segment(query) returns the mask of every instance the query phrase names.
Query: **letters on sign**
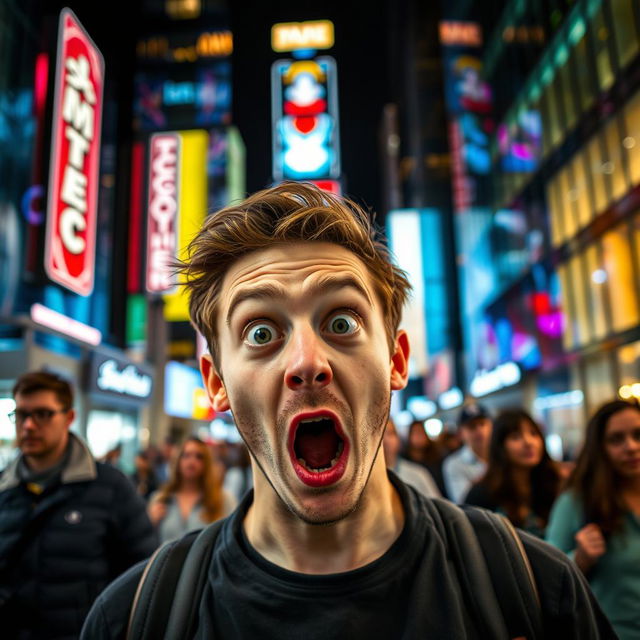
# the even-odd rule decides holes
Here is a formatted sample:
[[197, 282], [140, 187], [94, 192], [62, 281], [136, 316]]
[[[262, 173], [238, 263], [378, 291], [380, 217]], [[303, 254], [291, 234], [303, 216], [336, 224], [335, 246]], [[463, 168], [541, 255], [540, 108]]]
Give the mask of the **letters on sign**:
[[152, 135], [150, 142], [150, 166], [148, 216], [146, 290], [151, 293], [167, 293], [176, 289], [177, 277], [173, 272], [171, 264], [177, 253], [178, 183], [179, 136], [173, 133]]
[[45, 252], [45, 270], [52, 280], [76, 293], [86, 296], [92, 292], [94, 277], [101, 121], [104, 77], [104, 62], [100, 53], [71, 10], [65, 9], [61, 12], [54, 98], [54, 107]]

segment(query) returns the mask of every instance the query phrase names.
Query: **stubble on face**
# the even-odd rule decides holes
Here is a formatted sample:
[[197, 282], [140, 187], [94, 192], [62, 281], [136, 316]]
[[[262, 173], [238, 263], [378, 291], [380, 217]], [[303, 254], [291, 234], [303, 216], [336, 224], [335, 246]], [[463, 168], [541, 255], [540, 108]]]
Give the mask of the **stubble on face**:
[[[348, 406], [328, 390], [324, 390], [299, 396], [287, 403], [275, 422], [275, 436], [272, 442], [281, 443], [279, 453], [275, 453], [266, 431], [267, 427], [255, 409], [250, 389], [239, 391], [231, 402], [233, 414], [239, 431], [253, 459], [279, 499], [284, 517], [294, 517], [310, 525], [326, 526], [341, 521], [358, 509], [382, 441], [390, 407], [390, 390], [386, 389], [377, 396], [367, 415], [367, 421], [357, 435], [353, 417]], [[342, 508], [329, 519], [321, 512], [311, 509], [304, 509], [292, 499], [295, 495], [295, 487], [291, 487], [289, 479], [294, 475], [288, 473], [291, 462], [286, 446], [291, 418], [299, 411], [330, 406], [340, 417], [346, 432], [352, 440], [352, 456], [357, 456], [358, 450], [365, 453], [374, 441], [374, 451], [367, 468], [360, 468], [355, 484], [345, 495]], [[334, 487], [315, 488], [317, 494], [334, 492]], [[272, 475], [282, 480], [291, 493], [283, 491]]]

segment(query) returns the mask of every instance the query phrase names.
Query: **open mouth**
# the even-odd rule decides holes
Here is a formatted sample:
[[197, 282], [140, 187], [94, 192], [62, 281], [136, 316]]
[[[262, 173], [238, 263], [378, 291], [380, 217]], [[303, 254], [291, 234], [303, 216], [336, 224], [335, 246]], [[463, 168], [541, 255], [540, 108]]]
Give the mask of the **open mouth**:
[[313, 414], [298, 415], [293, 422], [290, 434], [290, 452], [297, 475], [304, 483], [313, 486], [325, 486], [333, 483], [340, 479], [345, 471], [348, 454], [348, 441], [343, 436], [341, 427], [337, 418], [328, 412], [323, 411]]

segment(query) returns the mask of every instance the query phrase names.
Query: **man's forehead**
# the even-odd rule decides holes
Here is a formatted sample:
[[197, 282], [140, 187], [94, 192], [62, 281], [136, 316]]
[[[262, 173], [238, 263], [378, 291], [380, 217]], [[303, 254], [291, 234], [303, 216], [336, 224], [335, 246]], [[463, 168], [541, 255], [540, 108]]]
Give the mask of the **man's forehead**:
[[337, 280], [343, 280], [345, 284], [351, 281], [365, 293], [369, 298], [373, 298], [373, 288], [372, 279], [368, 269], [357, 255], [341, 246], [328, 243], [301, 242], [301, 243], [282, 244], [245, 255], [230, 267], [224, 279], [221, 300], [223, 309], [241, 292], [263, 285], [272, 283], [274, 295], [280, 285], [296, 284], [304, 291], [305, 287], [320, 286], [324, 283], [333, 283]]

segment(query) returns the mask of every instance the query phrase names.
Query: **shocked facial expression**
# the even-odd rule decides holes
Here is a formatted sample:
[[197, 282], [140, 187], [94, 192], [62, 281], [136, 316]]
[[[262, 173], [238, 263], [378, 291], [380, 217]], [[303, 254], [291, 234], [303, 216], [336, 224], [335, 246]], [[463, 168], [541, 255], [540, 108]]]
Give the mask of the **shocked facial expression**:
[[512, 432], [505, 438], [504, 443], [505, 452], [508, 460], [511, 464], [517, 467], [531, 469], [539, 464], [542, 459], [544, 447], [543, 441], [537, 429], [529, 421], [523, 420], [518, 430]]
[[640, 411], [631, 407], [617, 412], [609, 418], [604, 435], [604, 447], [607, 455], [615, 471], [624, 478], [637, 478], [640, 474]]
[[[392, 354], [384, 327], [382, 307], [368, 269], [354, 253], [330, 243], [292, 243], [250, 253], [237, 261], [225, 275], [217, 318], [220, 371], [215, 371], [209, 359], [203, 360], [203, 374], [216, 411], [232, 410], [238, 427], [254, 459], [265, 476], [256, 478], [256, 493], [273, 490], [290, 511], [307, 523], [326, 523], [341, 520], [356, 508], [370, 476], [388, 416], [391, 390], [406, 385], [408, 346], [405, 334], [399, 334]], [[376, 466], [384, 473], [384, 464]]]

